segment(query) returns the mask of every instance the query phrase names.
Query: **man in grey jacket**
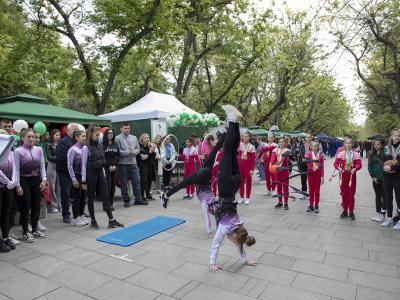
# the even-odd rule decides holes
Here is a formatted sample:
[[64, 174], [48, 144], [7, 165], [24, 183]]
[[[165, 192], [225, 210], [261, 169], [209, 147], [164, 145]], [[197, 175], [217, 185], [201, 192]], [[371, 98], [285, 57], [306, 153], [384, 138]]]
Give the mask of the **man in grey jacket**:
[[146, 205], [148, 204], [147, 200], [141, 198], [140, 187], [140, 181], [139, 170], [137, 165], [136, 158], [140, 151], [140, 147], [138, 142], [137, 137], [130, 134], [130, 124], [126, 122], [122, 123], [120, 128], [121, 132], [116, 138], [115, 140], [119, 148], [119, 171], [121, 182], [121, 192], [124, 202], [125, 207], [130, 207], [130, 201], [128, 193], [128, 182], [130, 177], [132, 184], [133, 194], [135, 198], [134, 205]]

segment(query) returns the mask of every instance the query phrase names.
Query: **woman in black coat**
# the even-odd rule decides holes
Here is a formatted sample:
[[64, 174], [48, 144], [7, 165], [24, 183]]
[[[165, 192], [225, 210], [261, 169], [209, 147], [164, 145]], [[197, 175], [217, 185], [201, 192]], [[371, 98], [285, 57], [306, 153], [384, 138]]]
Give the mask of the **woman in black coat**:
[[105, 170], [106, 176], [107, 185], [109, 196], [109, 201], [112, 211], [114, 210], [113, 203], [114, 199], [116, 182], [117, 174], [117, 169], [119, 158], [119, 149], [118, 145], [115, 141], [115, 136], [114, 132], [112, 128], [105, 130], [103, 141], [103, 146], [106, 162]]
[[[154, 160], [156, 155], [155, 151], [155, 147], [151, 145], [149, 136], [147, 133], [143, 133], [139, 139], [140, 151], [137, 157], [137, 162], [139, 169], [140, 178], [141, 192], [142, 199], [153, 200], [155, 199], [151, 195], [150, 190], [151, 192], [151, 186], [154, 175], [155, 170], [154, 169]], [[144, 197], [146, 193], [146, 198]]]

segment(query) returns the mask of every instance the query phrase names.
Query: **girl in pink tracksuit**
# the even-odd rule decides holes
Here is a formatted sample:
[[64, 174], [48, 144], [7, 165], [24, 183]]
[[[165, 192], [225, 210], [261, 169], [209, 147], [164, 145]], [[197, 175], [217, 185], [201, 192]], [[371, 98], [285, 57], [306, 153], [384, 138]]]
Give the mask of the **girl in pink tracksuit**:
[[264, 168], [266, 181], [266, 185], [268, 193], [267, 196], [271, 195], [272, 192], [276, 194], [275, 189], [276, 189], [275, 178], [274, 174], [272, 174], [269, 170], [270, 163], [273, 150], [279, 146], [275, 143], [275, 137], [273, 134], [268, 136], [268, 144], [264, 144], [260, 152], [258, 159], [261, 159], [263, 154], [264, 156]]
[[[194, 142], [192, 138], [188, 138], [186, 141], [186, 147], [183, 151], [182, 158], [183, 156], [184, 164], [184, 176], [185, 178], [196, 172], [196, 166], [201, 167], [202, 165], [199, 158], [197, 149], [194, 146]], [[195, 185], [193, 184], [186, 187], [186, 191], [187, 193], [184, 199], [192, 199], [195, 191]]]
[[309, 201], [310, 205], [307, 209], [307, 213], [313, 211], [318, 214], [319, 212], [320, 187], [324, 182], [324, 155], [319, 152], [319, 142], [311, 142], [311, 151], [307, 151], [305, 155], [305, 160], [307, 161], [307, 165], [309, 192]]
[[[256, 150], [254, 146], [250, 142], [250, 134], [246, 132], [243, 136], [243, 142], [239, 145], [238, 154], [238, 161], [241, 175], [240, 196], [239, 204], [243, 203], [246, 205], [250, 204], [250, 199], [252, 184], [252, 176], [254, 171], [256, 160]], [[244, 200], [245, 189], [246, 187], [246, 197]]]
[[362, 168], [362, 164], [359, 152], [352, 149], [354, 144], [352, 138], [346, 138], [345, 143], [344, 150], [340, 151], [337, 155], [334, 164], [335, 169], [339, 170], [340, 174], [341, 181], [340, 186], [342, 198], [342, 202], [343, 212], [340, 217], [343, 219], [348, 218], [355, 221], [355, 217], [353, 212], [355, 200], [354, 197], [356, 189], [357, 180], [356, 176], [356, 172]]

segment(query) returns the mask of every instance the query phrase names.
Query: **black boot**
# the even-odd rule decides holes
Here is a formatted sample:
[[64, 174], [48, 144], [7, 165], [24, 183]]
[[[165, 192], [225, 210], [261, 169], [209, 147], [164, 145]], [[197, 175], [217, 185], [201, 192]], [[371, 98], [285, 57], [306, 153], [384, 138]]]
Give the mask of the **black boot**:
[[350, 213], [349, 214], [349, 219], [351, 220], [355, 220], [355, 216], [353, 212], [352, 212]]
[[348, 213], [345, 211], [344, 210], [340, 216], [341, 219], [345, 219], [348, 218]]
[[0, 253], [6, 253], [11, 251], [11, 248], [6, 244], [4, 242], [1, 238], [0, 240]]

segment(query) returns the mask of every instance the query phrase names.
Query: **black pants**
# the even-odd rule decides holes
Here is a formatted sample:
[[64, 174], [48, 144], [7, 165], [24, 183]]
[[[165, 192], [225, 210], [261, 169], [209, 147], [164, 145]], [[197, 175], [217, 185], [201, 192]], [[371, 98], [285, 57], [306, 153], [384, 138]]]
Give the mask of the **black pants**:
[[170, 184], [172, 173], [172, 168], [171, 164], [168, 164], [164, 167], [168, 170], [165, 170], [163, 167], [163, 188], [170, 186]]
[[373, 182], [373, 186], [375, 193], [376, 211], [377, 213], [381, 213], [385, 214], [386, 210], [385, 194], [384, 193], [383, 182], [377, 183], [374, 180]]
[[395, 199], [396, 197], [397, 208], [400, 209], [400, 177], [384, 176], [383, 183], [383, 187], [385, 194], [386, 201], [387, 215], [390, 218], [392, 218], [393, 212], [393, 191], [394, 189]]
[[236, 193], [240, 186], [241, 181], [241, 177], [237, 157], [237, 150], [240, 143], [240, 137], [239, 124], [237, 123], [229, 122], [229, 127], [228, 127], [223, 146], [223, 153], [220, 161], [218, 173], [218, 186], [219, 194], [220, 198], [232, 198], [232, 201]]
[[106, 166], [105, 169], [107, 185], [109, 200], [110, 206], [113, 206], [115, 191], [116, 182], [117, 174], [117, 170], [113, 171], [115, 172], [110, 172], [109, 170], [109, 166]]
[[140, 187], [142, 200], [150, 197], [151, 185], [153, 176], [154, 168], [153, 170], [153, 165], [148, 164], [144, 164], [139, 167], [140, 183]]
[[[75, 219], [79, 216], [80, 216], [84, 215], [85, 201], [85, 192], [81, 187], [77, 188], [73, 187], [72, 190], [73, 197], [72, 208], [73, 218]], [[76, 179], [77, 179], [80, 184], [81, 182], [81, 176], [76, 174]]]
[[[300, 174], [301, 180], [301, 189], [303, 192], [307, 192], [307, 180], [308, 174], [302, 174], [301, 176]], [[305, 163], [300, 160], [298, 162], [298, 168], [300, 172], [305, 173], [307, 172], [307, 163]]]
[[10, 212], [11, 206], [14, 201], [14, 192], [13, 188], [12, 190], [7, 189], [7, 187], [2, 187], [4, 188], [0, 188], [0, 222], [2, 234], [3, 239], [4, 239], [8, 238], [10, 225]]
[[21, 203], [21, 223], [24, 235], [28, 232], [29, 214], [30, 210], [30, 217], [33, 233], [37, 228], [37, 226], [40, 214], [41, 190], [40, 189], [41, 180], [40, 176], [35, 176], [33, 177], [20, 177], [20, 185], [23, 190], [23, 195], [24, 196], [20, 197]]
[[101, 201], [103, 205], [103, 210], [107, 213], [109, 220], [114, 219], [112, 214], [108, 197], [107, 185], [105, 177], [102, 169], [92, 169], [88, 168], [87, 175], [88, 202], [88, 208], [91, 219], [95, 221], [94, 204], [94, 200], [96, 197]]
[[215, 160], [216, 156], [218, 152], [222, 147], [224, 145], [225, 135], [222, 135], [216, 144], [207, 158], [204, 162], [203, 167], [199, 169], [194, 173], [187, 177], [182, 181], [167, 191], [166, 195], [169, 197], [175, 193], [189, 185], [195, 184], [201, 186], [207, 186], [211, 185], [212, 175], [212, 170]]

